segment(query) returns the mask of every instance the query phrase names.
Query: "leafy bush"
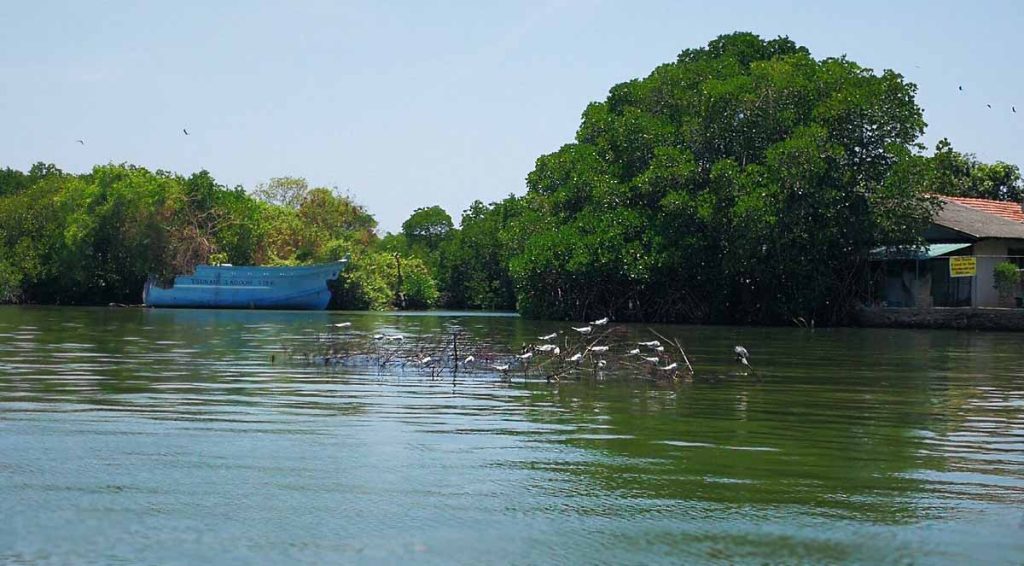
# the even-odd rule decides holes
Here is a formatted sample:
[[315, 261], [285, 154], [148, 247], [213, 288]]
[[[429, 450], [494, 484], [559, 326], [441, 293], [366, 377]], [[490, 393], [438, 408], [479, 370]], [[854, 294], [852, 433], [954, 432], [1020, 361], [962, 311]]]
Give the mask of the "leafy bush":
[[1007, 296], [1013, 293], [1016, 289], [1021, 280], [1021, 275], [1019, 267], [1011, 262], [1005, 261], [996, 265], [993, 272], [995, 282], [995, 286], [1001, 295]]

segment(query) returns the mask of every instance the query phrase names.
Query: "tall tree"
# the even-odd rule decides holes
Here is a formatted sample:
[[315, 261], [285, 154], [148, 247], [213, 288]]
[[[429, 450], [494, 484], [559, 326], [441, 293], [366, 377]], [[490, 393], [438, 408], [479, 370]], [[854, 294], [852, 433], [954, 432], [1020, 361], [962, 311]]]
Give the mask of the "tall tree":
[[442, 240], [453, 227], [453, 222], [449, 214], [439, 206], [435, 205], [430, 207], [417, 208], [412, 214], [402, 225], [402, 231], [410, 245], [422, 244], [431, 252], [436, 251]]
[[957, 152], [948, 139], [944, 138], [937, 143], [934, 154], [928, 159], [928, 166], [925, 170], [924, 185], [928, 191], [944, 195], [998, 200], [1003, 201], [1024, 202], [1024, 185], [1019, 168], [1015, 165], [1002, 162], [988, 164], [981, 162], [973, 154]]
[[893, 71], [876, 73], [842, 57], [818, 60], [787, 38], [765, 40], [746, 32], [718, 37], [703, 48], [683, 50], [675, 62], [660, 66], [647, 77], [613, 86], [606, 100], [587, 107], [575, 142], [539, 159], [528, 177], [527, 214], [517, 220], [522, 249], [509, 260], [521, 310], [529, 315], [578, 319], [607, 315], [627, 319], [757, 322], [787, 321], [794, 316], [835, 320], [843, 317], [854, 295], [856, 276], [872, 246], [882, 243], [911, 243], [930, 218], [932, 204], [904, 172], [920, 161], [913, 152], [924, 127], [921, 109], [914, 103], [915, 86]]

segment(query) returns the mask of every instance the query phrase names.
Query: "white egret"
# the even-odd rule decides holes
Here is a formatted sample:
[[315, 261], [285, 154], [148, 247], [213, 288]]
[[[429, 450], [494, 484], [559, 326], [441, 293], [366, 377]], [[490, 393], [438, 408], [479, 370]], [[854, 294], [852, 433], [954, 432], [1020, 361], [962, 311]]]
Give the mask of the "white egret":
[[557, 332], [546, 335], [538, 337], [538, 339], [545, 341], [549, 341], [554, 339], [557, 338], [558, 334]]
[[657, 364], [660, 360], [660, 358], [656, 357], [643, 357], [642, 359], [648, 362]]
[[750, 367], [749, 360], [749, 354], [747, 350], [742, 346], [738, 345], [734, 347], [734, 353], [736, 357], [736, 361], [746, 366]]
[[471, 363], [476, 360], [475, 359], [474, 356], [468, 356], [463, 362], [464, 365], [467, 365]]
[[582, 334], [586, 335], [591, 333], [593, 329], [592, 326], [587, 326], [583, 327], [570, 327], [574, 330]]
[[600, 326], [607, 325], [609, 321], [609, 317], [605, 317], [598, 320], [593, 321], [589, 324], [596, 326]]
[[533, 355], [533, 353], [531, 352], [526, 352], [526, 353], [519, 355], [515, 356], [518, 358], [522, 360], [526, 360], [530, 359]]
[[641, 353], [639, 348], [637, 348], [629, 351], [627, 355], [640, 355], [640, 353]]
[[669, 371], [674, 370], [678, 367], [678, 363], [673, 363], [669, 365], [664, 367], [657, 367], [657, 369], [664, 371]]
[[661, 343], [657, 340], [651, 340], [653, 341], [643, 342], [639, 342], [638, 345], [653, 348], [659, 347]]
[[599, 353], [607, 352], [609, 350], [609, 346], [593, 346], [589, 348], [589, 351]]
[[571, 362], [576, 362], [581, 361], [583, 357], [582, 353], [576, 353], [567, 360]]

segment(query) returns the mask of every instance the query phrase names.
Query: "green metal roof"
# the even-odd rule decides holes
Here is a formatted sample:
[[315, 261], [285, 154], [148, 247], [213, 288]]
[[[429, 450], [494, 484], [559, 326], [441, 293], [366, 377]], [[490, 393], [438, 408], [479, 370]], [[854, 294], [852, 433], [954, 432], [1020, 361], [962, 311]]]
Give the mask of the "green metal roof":
[[974, 244], [966, 243], [957, 243], [955, 244], [931, 244], [919, 250], [903, 250], [891, 248], [879, 248], [873, 249], [870, 253], [870, 258], [876, 260], [896, 259], [913, 260], [921, 260], [934, 258], [969, 247]]
[[933, 258], [966, 248], [971, 246], [973, 244], [967, 243], [958, 243], [956, 244], [934, 244], [927, 246], [926, 250], [925, 250], [927, 258]]

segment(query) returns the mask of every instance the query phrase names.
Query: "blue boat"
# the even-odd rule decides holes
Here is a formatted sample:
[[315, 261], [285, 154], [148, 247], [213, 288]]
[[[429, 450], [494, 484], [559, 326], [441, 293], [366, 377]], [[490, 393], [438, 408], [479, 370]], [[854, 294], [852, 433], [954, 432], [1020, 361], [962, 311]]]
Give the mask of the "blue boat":
[[223, 265], [200, 265], [190, 274], [176, 276], [171, 285], [162, 285], [152, 278], [146, 283], [143, 294], [143, 304], [153, 307], [316, 310], [325, 310], [331, 298], [328, 282], [337, 278], [347, 265], [347, 258], [333, 263], [290, 267], [237, 266]]

